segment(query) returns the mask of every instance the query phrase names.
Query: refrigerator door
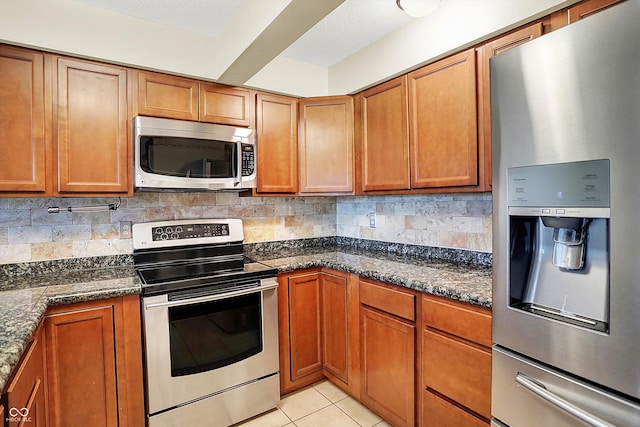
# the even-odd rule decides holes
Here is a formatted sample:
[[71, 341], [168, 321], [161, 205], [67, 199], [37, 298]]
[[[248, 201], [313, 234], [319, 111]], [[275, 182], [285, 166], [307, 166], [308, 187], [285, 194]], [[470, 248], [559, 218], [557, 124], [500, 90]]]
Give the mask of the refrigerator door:
[[[640, 226], [638, 203], [640, 199], [640, 61], [640, 1], [625, 1], [608, 9], [496, 56], [491, 61], [492, 138], [493, 150], [493, 319], [492, 339], [497, 344], [533, 359], [640, 401], [640, 348], [638, 307], [640, 303], [640, 265], [638, 253]], [[568, 295], [567, 306], [572, 305], [572, 298], [596, 300], [585, 302], [599, 308], [607, 328], [591, 329], [515, 308], [509, 286], [514, 258], [511, 252], [509, 208], [513, 201], [508, 192], [508, 171], [514, 168], [600, 160], [610, 161], [609, 197], [608, 240], [601, 246], [608, 249], [608, 256], [599, 264], [609, 269], [609, 279], [604, 292], [594, 293], [587, 283], [573, 295]], [[575, 181], [585, 190], [596, 190], [606, 182], [593, 175], [586, 174]], [[559, 276], [553, 276], [546, 289], [562, 289], [566, 284], [557, 285]], [[558, 204], [567, 197], [566, 193], [557, 191]]]
[[492, 354], [493, 367], [492, 414], [498, 421], [493, 425], [515, 427], [553, 426], [580, 427], [590, 426], [599, 427], [624, 427], [640, 426], [640, 405], [609, 392], [523, 357], [498, 346], [494, 346]]

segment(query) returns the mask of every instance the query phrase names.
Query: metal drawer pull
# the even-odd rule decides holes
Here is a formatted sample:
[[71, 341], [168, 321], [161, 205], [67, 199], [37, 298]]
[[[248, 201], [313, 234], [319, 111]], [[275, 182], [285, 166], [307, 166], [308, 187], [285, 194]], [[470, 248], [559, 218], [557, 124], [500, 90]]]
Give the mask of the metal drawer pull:
[[592, 414], [574, 405], [566, 400], [547, 390], [542, 384], [535, 381], [524, 374], [518, 372], [516, 376], [516, 381], [517, 383], [536, 395], [577, 418], [593, 427], [616, 427], [615, 425], [611, 424]]

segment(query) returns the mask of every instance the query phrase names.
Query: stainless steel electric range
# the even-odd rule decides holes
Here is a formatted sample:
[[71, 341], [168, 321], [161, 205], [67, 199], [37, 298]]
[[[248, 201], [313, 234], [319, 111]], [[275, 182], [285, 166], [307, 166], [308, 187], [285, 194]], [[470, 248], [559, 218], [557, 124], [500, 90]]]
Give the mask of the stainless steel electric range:
[[183, 426], [227, 426], [276, 407], [279, 400], [277, 305], [277, 270], [262, 264], [245, 261], [243, 253], [243, 227], [240, 219], [196, 219], [141, 223], [133, 225], [134, 266], [142, 281], [142, 305], [147, 423], [150, 427]]

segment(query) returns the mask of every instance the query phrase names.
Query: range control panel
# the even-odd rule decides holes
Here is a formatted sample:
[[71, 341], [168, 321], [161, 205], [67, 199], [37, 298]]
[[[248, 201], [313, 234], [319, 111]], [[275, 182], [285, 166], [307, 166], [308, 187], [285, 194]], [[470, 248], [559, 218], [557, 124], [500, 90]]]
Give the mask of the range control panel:
[[176, 247], [183, 246], [236, 243], [244, 240], [242, 219], [232, 218], [198, 218], [196, 219], [174, 220], [147, 222], [133, 224], [132, 228], [133, 250]]
[[170, 225], [154, 227], [152, 229], [152, 237], [153, 241], [177, 240], [197, 238], [208, 237], [218, 237], [229, 236], [229, 225], [225, 223], [217, 223], [199, 224], [190, 224]]

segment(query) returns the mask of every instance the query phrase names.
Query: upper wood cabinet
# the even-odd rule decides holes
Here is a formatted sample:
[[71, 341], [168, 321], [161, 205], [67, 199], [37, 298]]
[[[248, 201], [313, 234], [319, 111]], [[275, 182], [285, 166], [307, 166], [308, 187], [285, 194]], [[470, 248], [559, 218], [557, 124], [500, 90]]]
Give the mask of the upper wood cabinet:
[[567, 18], [569, 24], [577, 21], [607, 8], [620, 2], [624, 0], [588, 0], [568, 8]]
[[199, 117], [199, 89], [198, 82], [190, 79], [156, 73], [138, 71], [137, 76], [137, 115], [143, 115], [197, 121]]
[[250, 89], [237, 88], [214, 83], [201, 82], [197, 80], [169, 75], [144, 71], [137, 71], [137, 114], [151, 116], [213, 123], [247, 127], [254, 127], [253, 93]]
[[253, 91], [248, 89], [231, 87], [214, 83], [200, 83], [200, 121], [246, 127], [254, 127]]
[[259, 93], [257, 97], [256, 119], [257, 125], [257, 162], [260, 166], [258, 170], [258, 176], [257, 193], [262, 194], [268, 193], [281, 194], [295, 194], [298, 189], [298, 99], [283, 96]]
[[300, 101], [299, 106], [300, 121], [299, 126], [299, 152], [300, 194], [352, 194], [354, 189], [353, 180], [353, 139], [354, 115], [353, 98], [348, 96], [307, 98]]
[[478, 49], [478, 54], [479, 62], [478, 66], [479, 112], [479, 140], [480, 158], [483, 163], [480, 168], [480, 180], [486, 190], [491, 190], [492, 172], [492, 161], [491, 111], [490, 76], [490, 58], [513, 48], [521, 45], [542, 35], [543, 31], [543, 27], [542, 23], [537, 23], [527, 27], [511, 33], [485, 44]]
[[46, 162], [50, 139], [50, 124], [51, 100], [47, 98], [50, 92], [49, 66], [45, 68], [45, 54], [33, 51], [0, 45], [0, 126], [2, 130], [0, 138], [0, 150], [3, 160], [3, 165], [0, 169], [0, 192], [43, 192], [47, 191]]
[[476, 96], [476, 63], [475, 50], [471, 49], [441, 60], [408, 74], [409, 90], [410, 146], [411, 150], [411, 188], [451, 187], [476, 185], [478, 181], [478, 150]]
[[361, 187], [363, 191], [389, 190], [410, 190], [409, 141], [407, 91], [407, 76], [405, 75], [374, 87], [363, 92], [357, 97], [359, 129], [358, 135], [361, 140], [358, 146], [360, 150], [361, 178]]
[[0, 143], [5, 165], [0, 172], [0, 192], [7, 196], [131, 195], [133, 191], [131, 180], [131, 152], [128, 120], [128, 70], [124, 68], [68, 58], [0, 45], [0, 125], [3, 130]]
[[58, 194], [79, 193], [93, 194], [104, 193], [131, 193], [131, 156], [127, 101], [127, 70], [123, 68], [65, 58], [57, 58], [57, 130], [54, 142], [57, 150], [58, 164]]

